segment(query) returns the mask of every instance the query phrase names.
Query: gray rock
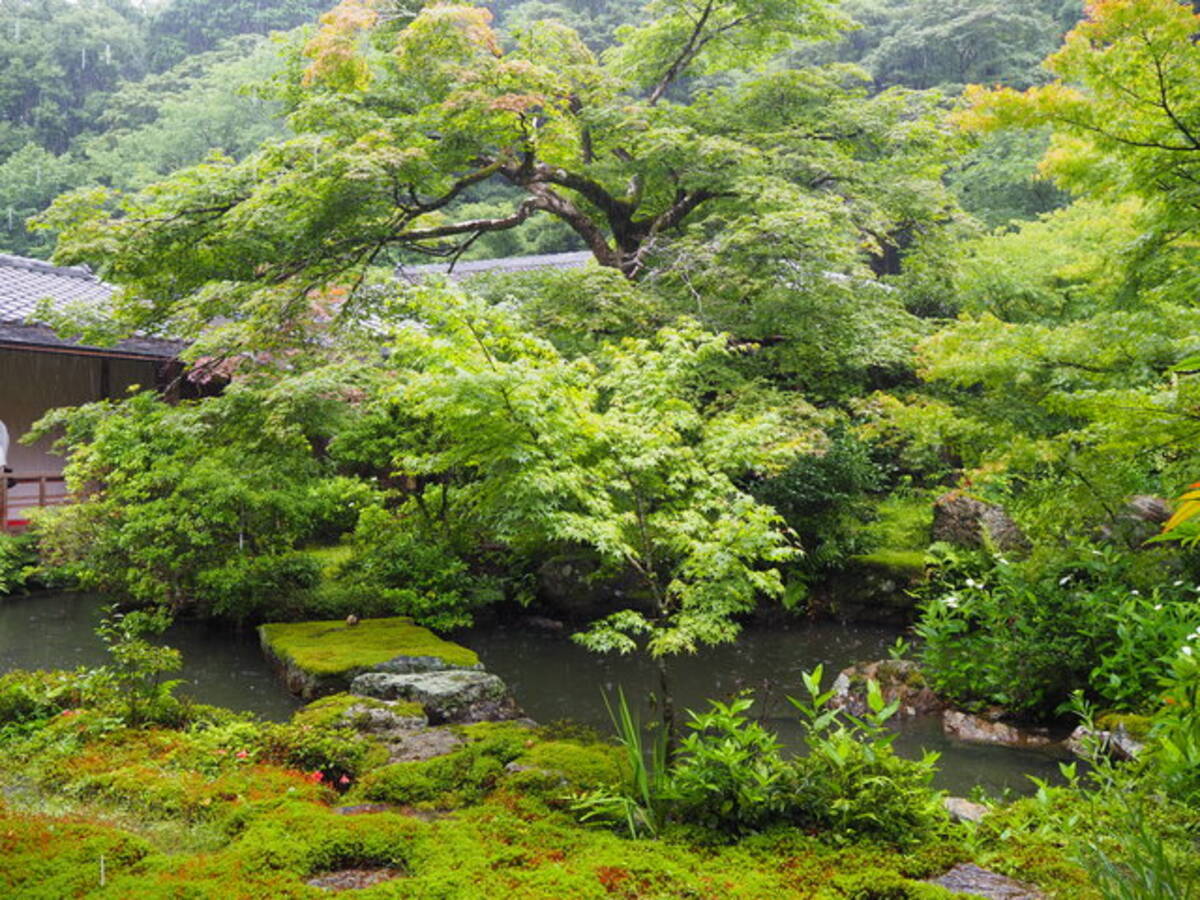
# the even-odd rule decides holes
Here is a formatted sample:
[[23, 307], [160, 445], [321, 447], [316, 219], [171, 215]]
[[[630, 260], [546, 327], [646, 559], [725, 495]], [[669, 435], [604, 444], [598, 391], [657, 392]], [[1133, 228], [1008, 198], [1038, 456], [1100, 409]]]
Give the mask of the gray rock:
[[539, 567], [536, 574], [536, 590], [538, 602], [546, 614], [544, 619], [590, 620], [611, 612], [615, 605], [649, 612], [653, 607], [653, 601], [647, 594], [641, 579], [631, 570], [613, 574], [602, 574], [599, 560], [587, 551], [565, 553], [546, 560]]
[[972, 864], [959, 864], [937, 879], [930, 879], [930, 883], [938, 885], [956, 893], [968, 894], [993, 900], [1041, 900], [1045, 896], [1032, 886], [981, 868]]
[[468, 667], [449, 664], [441, 658], [432, 656], [413, 656], [401, 655], [373, 666], [372, 671], [386, 672], [396, 674], [406, 674], [453, 670], [457, 669], [476, 670], [480, 671], [484, 668], [481, 663]]
[[969, 714], [958, 710], [947, 710], [943, 715], [943, 732], [949, 736], [966, 742], [999, 745], [1021, 748], [1046, 748], [1060, 743], [1048, 730], [1041, 728], [1020, 727], [1007, 723]]
[[436, 727], [409, 732], [395, 736], [387, 745], [390, 763], [420, 761], [450, 754], [466, 743], [466, 739], [449, 728], [440, 728]]
[[356, 676], [351, 685], [351, 693], [386, 700], [410, 700], [420, 703], [432, 723], [504, 720], [517, 718], [522, 714], [503, 681], [496, 676], [486, 672], [461, 669], [411, 674], [396, 674], [384, 672], [371, 672]]
[[1098, 749], [1103, 753], [1107, 753], [1119, 760], [1127, 761], [1132, 760], [1142, 752], [1145, 745], [1129, 735], [1123, 727], [1113, 731], [1100, 730], [1093, 732], [1080, 724], [1072, 733], [1066, 742], [1066, 747], [1077, 756], [1086, 757], [1090, 751], [1089, 745], [1098, 740]]
[[1030, 544], [1025, 535], [1003, 508], [968, 496], [959, 491], [951, 491], [935, 500], [932, 533], [933, 540], [961, 546], [978, 548], [984, 546], [986, 534], [993, 546], [1000, 550], [1008, 551], [1029, 549]]
[[1129, 498], [1113, 520], [1101, 528], [1101, 534], [1105, 539], [1124, 544], [1132, 548], [1140, 547], [1145, 541], [1159, 533], [1162, 525], [1171, 517], [1173, 511], [1167, 501], [1151, 495], [1136, 495]]
[[867, 712], [867, 682], [872, 680], [877, 683], [886, 702], [898, 701], [900, 705], [898, 712], [902, 717], [939, 713], [945, 706], [928, 685], [917, 663], [912, 660], [887, 660], [858, 663], [842, 671], [833, 684], [834, 695], [829, 705], [860, 716]]
[[991, 810], [985, 805], [973, 802], [965, 798], [948, 796], [943, 799], [943, 805], [949, 815], [951, 820], [955, 822], [980, 822]]

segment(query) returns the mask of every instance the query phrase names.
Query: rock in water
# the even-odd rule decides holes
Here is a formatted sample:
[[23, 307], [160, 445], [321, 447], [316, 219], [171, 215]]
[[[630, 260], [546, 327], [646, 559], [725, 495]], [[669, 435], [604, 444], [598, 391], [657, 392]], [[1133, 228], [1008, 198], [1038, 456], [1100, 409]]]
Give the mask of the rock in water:
[[370, 672], [357, 676], [351, 684], [351, 692], [357, 695], [387, 700], [410, 700], [421, 704], [432, 723], [463, 723], [521, 718], [522, 713], [502, 680], [490, 673], [470, 670], [448, 670], [448, 671], [407, 674], [397, 674], [386, 672]]
[[958, 546], [978, 548], [985, 545], [984, 534], [998, 550], [1008, 551], [1029, 549], [1030, 544], [1025, 535], [1003, 508], [968, 496], [959, 491], [951, 491], [935, 500], [932, 533], [932, 540], [950, 543]]
[[949, 736], [966, 742], [999, 745], [1021, 748], [1045, 748], [1061, 743], [1044, 728], [1021, 727], [956, 710], [947, 710], [943, 716], [943, 732]]
[[867, 714], [867, 681], [875, 681], [879, 686], [884, 700], [889, 703], [895, 701], [900, 703], [898, 712], [902, 716], [926, 715], [940, 712], [946, 706], [929, 687], [917, 663], [909, 660], [888, 660], [862, 662], [843, 670], [833, 684], [834, 695], [830, 702], [831, 706], [847, 710], [854, 715], [861, 716]]
[[986, 898], [990, 900], [1042, 900], [1044, 895], [1029, 885], [984, 869], [972, 864], [959, 864], [937, 879], [930, 879], [930, 883], [943, 887], [952, 892]]

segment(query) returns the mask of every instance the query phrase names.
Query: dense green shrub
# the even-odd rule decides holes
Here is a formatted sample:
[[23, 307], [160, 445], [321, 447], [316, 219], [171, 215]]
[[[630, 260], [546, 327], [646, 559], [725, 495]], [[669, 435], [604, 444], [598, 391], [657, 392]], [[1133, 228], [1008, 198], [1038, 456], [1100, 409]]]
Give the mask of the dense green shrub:
[[255, 556], [234, 556], [227, 564], [202, 571], [197, 575], [196, 592], [207, 604], [213, 615], [240, 620], [287, 619], [302, 615], [312, 607], [312, 593], [320, 582], [321, 566], [318, 560], [303, 552], [285, 552]]
[[1200, 621], [1200, 601], [1181, 579], [1145, 593], [1129, 586], [1130, 559], [1111, 548], [1082, 547], [1049, 561], [1016, 563], [998, 557], [990, 564], [965, 558], [942, 568], [942, 577], [928, 587], [917, 630], [923, 641], [920, 658], [936, 691], [963, 705], [997, 704], [1025, 716], [1047, 718], [1062, 710], [1073, 692], [1080, 689], [1111, 707], [1141, 709], [1154, 694], [1161, 671], [1192, 628]]
[[31, 534], [16, 535], [4, 533], [0, 535], [0, 597], [19, 591], [29, 583], [36, 561], [36, 540]]
[[821, 692], [821, 665], [804, 678], [807, 697], [790, 700], [800, 713], [804, 724], [807, 753], [793, 762], [796, 800], [792, 818], [807, 827], [829, 833], [836, 841], [871, 838], [902, 845], [919, 842], [946, 819], [939, 793], [931, 788], [939, 754], [927, 751], [919, 761], [897, 756], [891, 746], [898, 734], [885, 726], [898, 709], [898, 702], [885, 704], [878, 686], [873, 680], [867, 684], [868, 711], [861, 719], [827, 708], [833, 691]]
[[476, 574], [451, 541], [422, 525], [419, 519], [376, 507], [364, 508], [349, 542], [350, 555], [335, 568], [316, 596], [314, 612], [330, 615], [354, 613], [360, 617], [406, 615], [427, 626], [443, 629], [470, 625], [473, 611], [503, 598], [503, 580], [493, 574]]
[[728, 704], [712, 701], [709, 710], [703, 713], [689, 712], [688, 733], [682, 742], [671, 770], [665, 793], [675, 818], [727, 834], [737, 835], [758, 830], [769, 824], [786, 819], [795, 803], [794, 770], [783, 761], [777, 737], [745, 715], [752, 705], [752, 699], [742, 697]]
[[93, 683], [85, 669], [80, 669], [73, 672], [59, 671], [27, 671], [16, 670], [0, 675], [0, 726], [46, 718], [80, 706], [90, 694]]
[[361, 773], [371, 753], [372, 745], [349, 728], [324, 728], [293, 724], [272, 724], [263, 727], [257, 741], [265, 758], [281, 765], [311, 773], [320, 772], [323, 782], [344, 791]]
[[305, 379], [263, 387], [239, 381], [219, 396], [170, 406], [151, 392], [50, 413], [38, 426], [45, 432], [62, 431], [58, 447], [68, 455], [65, 476], [82, 501], [50, 511], [39, 523], [39, 546], [48, 563], [75, 577], [82, 586], [141, 603], [167, 603], [177, 608], [190, 605], [238, 618], [255, 615], [314, 583], [313, 566], [290, 552], [306, 541], [326, 539], [353, 525], [361, 508], [378, 501], [375, 490], [331, 471], [331, 464], [316, 452], [349, 412], [340, 399], [354, 378], [339, 371], [319, 382]]
[[867, 446], [842, 424], [830, 429], [828, 440], [822, 452], [797, 457], [781, 472], [765, 480], [755, 488], [755, 495], [761, 500], [772, 505], [799, 536], [807, 555], [795, 565], [807, 572], [836, 567], [851, 555], [870, 548], [864, 538], [860, 523], [871, 515], [872, 506], [867, 495], [881, 487], [882, 473], [871, 457]]

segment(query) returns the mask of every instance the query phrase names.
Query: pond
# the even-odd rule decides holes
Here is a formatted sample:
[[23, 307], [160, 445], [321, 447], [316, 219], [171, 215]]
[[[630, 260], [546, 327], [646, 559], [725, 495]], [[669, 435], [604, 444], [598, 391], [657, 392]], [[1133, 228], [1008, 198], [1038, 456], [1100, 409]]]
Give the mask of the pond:
[[[726, 699], [744, 689], [752, 689], [760, 700], [759, 713], [789, 747], [800, 744], [800, 727], [785, 697], [802, 692], [801, 673], [823, 663], [827, 684], [838, 671], [859, 660], [883, 658], [898, 634], [894, 629], [830, 623], [807, 623], [785, 628], [749, 628], [737, 643], [676, 660], [671, 668], [679, 708], [704, 709], [707, 698]], [[613, 695], [619, 685], [631, 699], [643, 697], [657, 682], [651, 667], [639, 657], [602, 657], [591, 654], [561, 635], [511, 628], [477, 628], [452, 636], [478, 653], [487, 669], [504, 678], [529, 716], [543, 722], [566, 718], [611, 731], [602, 695]], [[180, 621], [167, 632], [166, 642], [183, 652], [180, 693], [202, 702], [252, 712], [272, 720], [285, 720], [300, 704], [278, 681], [261, 653], [254, 629], [237, 632], [204, 623]], [[18, 668], [70, 668], [105, 663], [106, 651], [94, 633], [104, 601], [97, 596], [62, 593], [0, 599], [0, 672]], [[961, 796], [977, 784], [993, 795], [1008, 790], [1027, 794], [1033, 787], [1026, 775], [1058, 781], [1058, 758], [1049, 754], [964, 744], [943, 736], [937, 718], [923, 717], [900, 724], [896, 747], [904, 755], [919, 756], [923, 748], [941, 752], [938, 786]]]

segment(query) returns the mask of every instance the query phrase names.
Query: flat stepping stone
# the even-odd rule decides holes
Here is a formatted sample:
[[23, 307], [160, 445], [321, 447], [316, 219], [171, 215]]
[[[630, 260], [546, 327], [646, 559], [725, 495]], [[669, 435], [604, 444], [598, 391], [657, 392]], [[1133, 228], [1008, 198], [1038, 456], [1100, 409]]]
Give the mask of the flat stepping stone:
[[410, 674], [397, 674], [373, 671], [356, 676], [351, 683], [351, 694], [383, 700], [406, 700], [420, 703], [432, 724], [509, 720], [520, 717], [521, 713], [504, 682], [493, 674], [476, 670], [450, 670]]
[[389, 763], [421, 761], [450, 754], [466, 744], [466, 740], [449, 728], [431, 728], [407, 733], [388, 743]]
[[959, 864], [938, 878], [929, 880], [934, 884], [956, 893], [969, 894], [993, 900], [1044, 900], [1044, 895], [1031, 886], [972, 864]]

